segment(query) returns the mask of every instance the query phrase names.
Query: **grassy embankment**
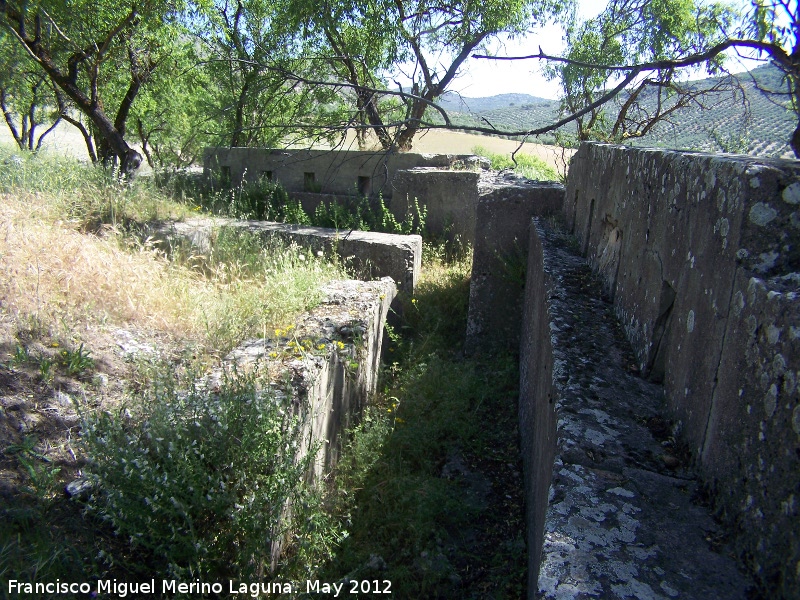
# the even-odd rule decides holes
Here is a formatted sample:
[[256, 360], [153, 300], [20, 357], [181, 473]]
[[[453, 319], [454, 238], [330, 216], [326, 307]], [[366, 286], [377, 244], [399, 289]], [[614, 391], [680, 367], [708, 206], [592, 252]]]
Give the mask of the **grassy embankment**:
[[[525, 576], [520, 526], [521, 497], [515, 434], [516, 367], [509, 357], [473, 362], [460, 357], [467, 298], [468, 259], [444, 260], [443, 252], [428, 251], [418, 296], [407, 299], [402, 324], [395, 330], [383, 390], [352, 436], [334, 483], [325, 489], [307, 488], [299, 475], [305, 466], [280, 459], [292, 424], [273, 402], [253, 402], [256, 381], [246, 377], [233, 378], [215, 397], [192, 385], [225, 351], [243, 339], [283, 327], [316, 301], [320, 281], [343, 275], [341, 267], [292, 248], [263, 248], [249, 238], [223, 233], [209, 256], [178, 252], [168, 258], [135, 233], [147, 221], [198, 213], [199, 204], [183, 190], [180, 203], [146, 180], [123, 187], [95, 169], [40, 157], [1, 156], [0, 251], [0, 380], [3, 416], [0, 482], [7, 506], [0, 514], [0, 575], [25, 581], [88, 581], [111, 577], [130, 582], [166, 577], [194, 580], [296, 581], [319, 576], [335, 582], [346, 574], [390, 580], [397, 597], [468, 597], [518, 597]], [[295, 506], [291, 549], [273, 574], [266, 566], [280, 511], [287, 501]], [[81, 474], [97, 484], [88, 500], [67, 500], [62, 485]], [[139, 349], [121, 356], [119, 346]]]
[[539, 157], [523, 153], [518, 153], [512, 158], [511, 153], [505, 154], [493, 152], [482, 146], [474, 146], [471, 151], [475, 154], [489, 159], [491, 163], [491, 168], [498, 171], [511, 170], [517, 174], [532, 180], [545, 181], [563, 181], [564, 177], [552, 166]]

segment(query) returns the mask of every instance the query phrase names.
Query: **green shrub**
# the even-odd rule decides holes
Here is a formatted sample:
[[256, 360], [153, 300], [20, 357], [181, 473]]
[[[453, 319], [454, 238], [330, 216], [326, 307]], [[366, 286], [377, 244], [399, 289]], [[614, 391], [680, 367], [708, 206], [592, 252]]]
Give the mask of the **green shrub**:
[[327, 203], [321, 202], [315, 212], [312, 222], [315, 226], [339, 229], [348, 229], [380, 232], [384, 233], [403, 234], [421, 233], [424, 229], [427, 215], [426, 207], [420, 206], [416, 198], [409, 204], [406, 216], [402, 221], [398, 221], [392, 212], [387, 207], [381, 194], [376, 198], [369, 198], [361, 196], [356, 196], [342, 200], [335, 200]]
[[285, 539], [290, 532], [305, 546], [288, 555], [312, 560], [311, 548], [337, 536], [329, 527], [319, 530], [319, 494], [305, 483], [312, 453], [301, 459], [296, 456], [303, 443], [301, 422], [290, 402], [279, 394], [258, 389], [256, 375], [232, 375], [225, 378], [218, 392], [212, 393], [194, 384], [182, 392], [173, 377], [161, 374], [141, 400], [118, 412], [85, 417], [83, 432], [91, 467], [89, 473], [95, 490], [89, 502], [90, 510], [109, 523], [120, 536], [155, 561], [139, 567], [161, 570], [167, 576], [186, 579], [218, 577], [263, 578], [269, 571], [271, 544]]
[[518, 174], [529, 179], [544, 181], [557, 181], [561, 179], [557, 171], [541, 159], [537, 157], [525, 154], [519, 153], [515, 155], [516, 164], [509, 155], [495, 153], [481, 146], [475, 146], [472, 150], [473, 153], [488, 158], [491, 162], [491, 168], [494, 170], [512, 169]]

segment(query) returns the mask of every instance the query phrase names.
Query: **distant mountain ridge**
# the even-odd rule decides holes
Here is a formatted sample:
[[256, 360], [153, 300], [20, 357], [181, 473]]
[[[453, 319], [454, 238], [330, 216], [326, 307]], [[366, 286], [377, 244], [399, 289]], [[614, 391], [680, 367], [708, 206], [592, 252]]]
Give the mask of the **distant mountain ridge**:
[[[794, 157], [788, 141], [797, 123], [797, 115], [788, 108], [788, 95], [779, 92], [785, 87], [781, 71], [770, 65], [764, 65], [746, 73], [691, 81], [686, 84], [696, 89], [708, 89], [731, 76], [738, 80], [740, 86], [736, 91], [714, 92], [707, 97], [706, 110], [694, 104], [676, 112], [669, 121], [659, 123], [646, 137], [628, 140], [632, 145], [694, 150], [747, 153], [759, 156]], [[436, 102], [447, 112], [455, 126], [493, 126], [499, 130], [512, 131], [530, 130], [553, 123], [559, 119], [559, 101], [546, 99], [526, 94], [504, 94], [479, 98], [464, 97], [449, 91]], [[646, 110], [655, 109], [655, 93], [642, 95], [642, 103]], [[538, 138], [543, 143], [552, 143], [556, 140], [551, 133]], [[440, 118], [433, 110], [427, 114], [433, 121]], [[574, 125], [563, 128], [566, 133], [575, 133]], [[770, 90], [778, 93], [765, 95], [760, 89]], [[616, 115], [612, 106], [608, 111], [610, 117]], [[623, 101], [624, 96], [616, 99], [616, 107]]]
[[557, 101], [520, 93], [512, 93], [500, 94], [489, 97], [466, 97], [454, 92], [445, 92], [436, 103], [449, 112], [482, 112], [515, 106], [536, 105], [549, 105]]

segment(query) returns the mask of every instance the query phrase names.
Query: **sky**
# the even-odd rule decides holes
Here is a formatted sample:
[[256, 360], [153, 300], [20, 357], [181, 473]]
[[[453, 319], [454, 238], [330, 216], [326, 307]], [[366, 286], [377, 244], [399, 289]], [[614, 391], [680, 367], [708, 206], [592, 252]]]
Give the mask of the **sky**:
[[[484, 97], [508, 93], [521, 93], [551, 99], [557, 99], [560, 93], [557, 81], [548, 81], [541, 72], [542, 61], [535, 60], [501, 61], [469, 58], [460, 75], [448, 89], [467, 97]], [[548, 54], [559, 54], [564, 50], [563, 33], [560, 27], [548, 26], [543, 30], [537, 31], [523, 39], [502, 43], [496, 43], [487, 54], [514, 56], [537, 54], [540, 47]], [[606, 0], [578, 0], [580, 16], [584, 19], [589, 19], [600, 13], [607, 4]], [[740, 61], [732, 56], [727, 65], [732, 72], [740, 72], [762, 64], [755, 61]]]

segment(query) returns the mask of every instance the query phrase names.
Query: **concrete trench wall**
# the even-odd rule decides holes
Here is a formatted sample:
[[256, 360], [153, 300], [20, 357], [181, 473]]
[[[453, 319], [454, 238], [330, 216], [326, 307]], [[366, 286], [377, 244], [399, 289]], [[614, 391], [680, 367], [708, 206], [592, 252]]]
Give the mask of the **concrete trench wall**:
[[349, 230], [341, 230], [259, 221], [242, 221], [220, 218], [200, 218], [164, 224], [155, 229], [148, 231], [149, 235], [167, 246], [182, 239], [202, 251], [210, 249], [215, 231], [222, 227], [230, 227], [245, 230], [266, 238], [275, 237], [285, 242], [327, 253], [336, 252], [342, 260], [348, 261], [349, 265], [358, 276], [366, 280], [383, 277], [391, 277], [403, 292], [413, 293], [420, 275], [422, 250], [422, 238], [418, 235], [399, 235]]
[[233, 183], [265, 177], [280, 183], [292, 198], [299, 200], [307, 214], [313, 214], [319, 204], [333, 202], [346, 197], [365, 196], [376, 200], [381, 195], [387, 207], [399, 222], [415, 215], [414, 201], [427, 212], [425, 232], [433, 236], [459, 237], [464, 243], [473, 243], [479, 172], [488, 168], [488, 160], [472, 155], [439, 155], [356, 151], [290, 150], [277, 150], [246, 148], [208, 148], [204, 154], [204, 173], [207, 178], [222, 172]]
[[528, 597], [553, 599], [606, 598], [636, 598], [654, 600], [676, 597], [701, 600], [709, 598], [746, 599], [749, 582], [726, 551], [713, 548], [707, 540], [721, 532], [706, 508], [691, 501], [700, 486], [688, 468], [664, 462], [664, 388], [644, 380], [631, 370], [630, 351], [612, 313], [613, 307], [601, 297], [599, 283], [582, 257], [577, 254], [569, 235], [539, 220], [531, 226], [525, 328], [521, 350], [520, 425], [527, 504], [526, 519], [529, 550]]
[[480, 159], [471, 155], [441, 155], [370, 151], [315, 150], [284, 150], [249, 148], [207, 148], [204, 153], [204, 172], [206, 176], [223, 171], [233, 184], [237, 184], [244, 179], [253, 181], [263, 176], [278, 182], [289, 192], [314, 192], [324, 194], [352, 195], [359, 194], [366, 196], [382, 193], [387, 197], [393, 196], [391, 184], [398, 171], [424, 167], [450, 169], [457, 165], [463, 168], [480, 164]]
[[736, 551], [764, 586], [785, 598], [800, 596], [800, 388], [800, 163], [735, 156], [634, 149], [598, 144], [584, 144], [573, 158], [566, 192], [565, 219], [591, 264], [600, 275], [635, 351], [639, 370], [647, 378], [664, 382], [669, 409], [690, 449], [699, 472], [713, 491], [716, 509], [735, 534]]
[[558, 183], [534, 182], [512, 176], [486, 176], [481, 178], [473, 223], [479, 223], [475, 230], [468, 316], [464, 352], [469, 355], [492, 352], [496, 350], [517, 352], [520, 345], [520, 333], [523, 327], [523, 300], [529, 285], [526, 281], [531, 217], [550, 217], [561, 213], [564, 197], [564, 186]]
[[[209, 385], [222, 378], [224, 369], [248, 370], [258, 363], [260, 372], [268, 374], [274, 392], [289, 398], [300, 419], [302, 442], [298, 451], [298, 459], [306, 457], [309, 452], [315, 452], [308, 477], [310, 482], [321, 481], [335, 467], [341, 448], [344, 433], [357, 422], [368, 400], [376, 392], [386, 317], [397, 290], [390, 277], [376, 281], [332, 281], [323, 288], [324, 299], [316, 308], [301, 316], [276, 339], [253, 339], [245, 341], [225, 358], [224, 367], [211, 375]], [[285, 543], [284, 539], [273, 540], [271, 550], [273, 566], [277, 563]]]

